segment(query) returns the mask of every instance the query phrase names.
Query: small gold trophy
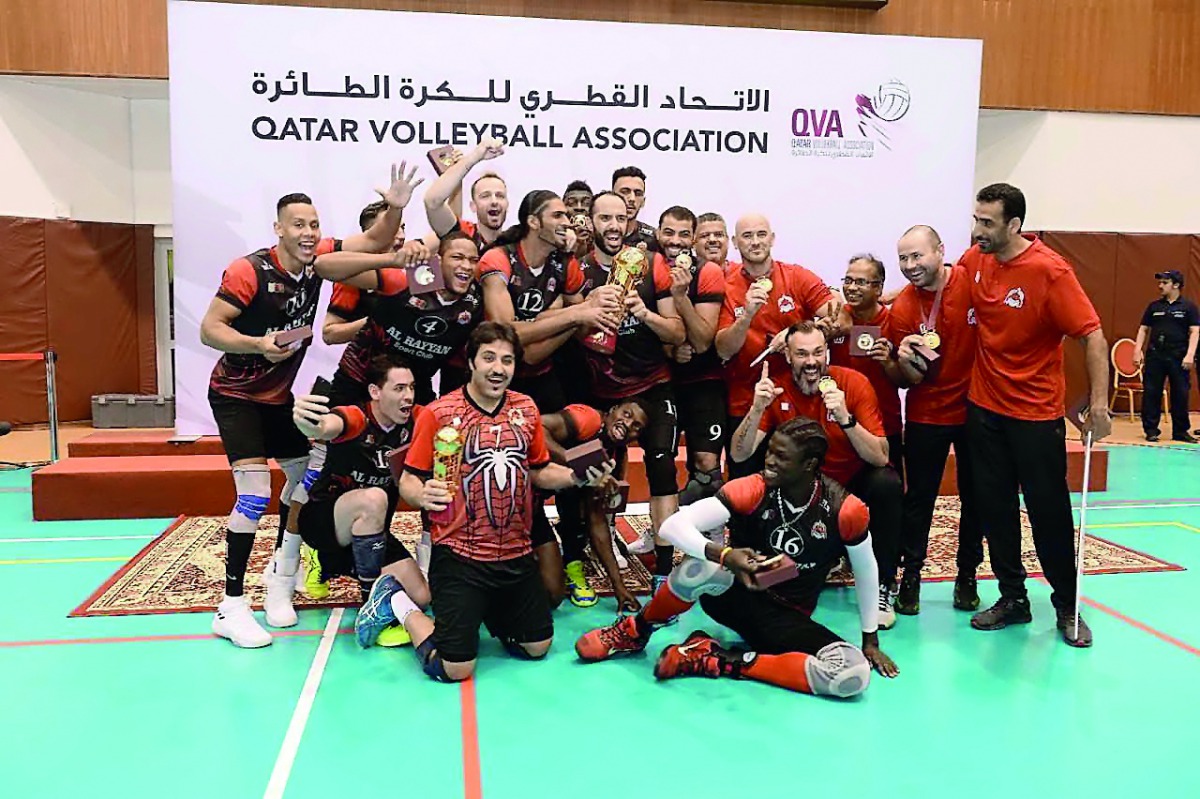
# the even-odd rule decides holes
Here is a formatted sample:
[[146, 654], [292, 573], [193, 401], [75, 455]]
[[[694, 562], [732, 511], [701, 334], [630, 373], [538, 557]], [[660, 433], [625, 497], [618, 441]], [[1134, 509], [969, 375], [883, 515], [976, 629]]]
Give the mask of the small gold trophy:
[[[617, 285], [620, 289], [620, 298], [621, 306], [619, 314], [618, 325], [623, 321], [627, 313], [623, 300], [631, 291], [635, 291], [649, 270], [649, 264], [645, 251], [627, 246], [618, 253], [609, 272], [608, 285]], [[582, 343], [590, 349], [609, 356], [615, 351], [616, 341], [616, 334], [601, 330], [582, 338]]]
[[[452, 497], [457, 492], [463, 447], [462, 435], [456, 427], [446, 426], [438, 430], [434, 435], [432, 473], [433, 479], [445, 482]], [[431, 521], [441, 524], [449, 524], [453, 519], [452, 505], [440, 511], [430, 511], [428, 516]]]

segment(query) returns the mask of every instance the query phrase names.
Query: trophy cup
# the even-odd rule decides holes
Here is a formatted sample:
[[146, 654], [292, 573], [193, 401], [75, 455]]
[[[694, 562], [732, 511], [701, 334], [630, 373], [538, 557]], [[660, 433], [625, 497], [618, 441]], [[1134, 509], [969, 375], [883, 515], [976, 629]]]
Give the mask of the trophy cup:
[[[463, 442], [460, 432], [455, 427], [447, 426], [438, 430], [434, 436], [432, 473], [433, 479], [445, 482], [452, 497], [456, 494], [462, 456]], [[448, 523], [454, 518], [451, 506], [445, 509], [428, 513], [430, 520], [442, 524]]]
[[[650, 268], [645, 252], [636, 248], [626, 247], [618, 253], [609, 272], [608, 285], [617, 285], [620, 289], [620, 298], [621, 306], [619, 314], [618, 327], [628, 313], [624, 305], [624, 299], [631, 291], [635, 291]], [[615, 351], [616, 341], [616, 334], [601, 330], [586, 336], [582, 339], [583, 345], [596, 352], [610, 356]]]

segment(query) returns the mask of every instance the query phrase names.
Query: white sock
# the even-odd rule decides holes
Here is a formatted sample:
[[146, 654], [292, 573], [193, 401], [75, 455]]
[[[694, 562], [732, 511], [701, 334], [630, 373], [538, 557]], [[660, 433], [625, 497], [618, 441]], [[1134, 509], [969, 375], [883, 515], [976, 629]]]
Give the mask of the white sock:
[[227, 610], [237, 605], [248, 605], [248, 603], [245, 596], [232, 597], [228, 595], [224, 595], [219, 607]]
[[403, 591], [398, 591], [390, 597], [391, 606], [398, 621], [403, 625], [406, 618], [409, 613], [419, 610], [417, 606], [407, 594]]
[[[282, 546], [276, 554], [276, 573], [285, 576], [295, 576], [299, 566], [302, 538], [299, 534], [285, 531]], [[295, 507], [292, 512], [298, 512], [299, 508]]]

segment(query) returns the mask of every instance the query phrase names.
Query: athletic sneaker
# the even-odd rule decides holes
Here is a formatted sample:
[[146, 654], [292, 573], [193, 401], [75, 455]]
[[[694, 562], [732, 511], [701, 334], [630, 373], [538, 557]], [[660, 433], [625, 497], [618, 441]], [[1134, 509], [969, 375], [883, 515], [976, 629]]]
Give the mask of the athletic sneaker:
[[306, 545], [302, 545], [301, 552], [301, 559], [303, 567], [300, 571], [304, 572], [303, 592], [312, 599], [319, 600], [327, 598], [330, 593], [328, 581], [323, 579], [322, 569], [317, 551]]
[[575, 648], [580, 659], [586, 662], [598, 662], [616, 655], [635, 654], [643, 651], [649, 641], [649, 635], [640, 636], [635, 616], [624, 616], [609, 626], [592, 630], [579, 638], [576, 643]]
[[1030, 623], [1032, 619], [1030, 604], [1028, 598], [1014, 599], [1001, 597], [993, 606], [974, 615], [971, 620], [971, 626], [976, 629], [988, 631], [1001, 629], [1012, 624], [1019, 624]]
[[895, 625], [896, 617], [895, 611], [893, 605], [894, 595], [890, 586], [885, 583], [881, 583], [879, 590], [878, 607], [878, 629], [885, 630], [891, 629]]
[[977, 579], [974, 575], [968, 576], [959, 575], [956, 579], [953, 591], [953, 607], [958, 610], [969, 611], [977, 610], [980, 604], [977, 586]]
[[381, 630], [375, 643], [379, 646], [388, 648], [405, 646], [411, 643], [411, 637], [403, 625], [397, 622], [395, 622]]
[[569, 590], [571, 603], [578, 607], [592, 607], [599, 601], [596, 593], [588, 584], [584, 574], [582, 561], [573, 561], [565, 565], [565, 570], [567, 586]]
[[260, 648], [272, 644], [272, 635], [257, 622], [244, 596], [241, 597], [226, 597], [219, 605], [213, 619], [212, 632], [217, 636], [228, 639], [237, 646], [243, 648]]
[[904, 615], [918, 615], [920, 611], [920, 574], [915, 570], [906, 569], [903, 574], [895, 603], [895, 612]]
[[295, 626], [299, 620], [292, 603], [295, 586], [295, 576], [276, 573], [273, 559], [264, 578], [266, 589], [266, 596], [264, 602], [265, 618], [268, 625], [272, 627], [283, 628]]
[[1071, 646], [1082, 648], [1090, 647], [1093, 642], [1092, 632], [1081, 615], [1078, 619], [1078, 629], [1076, 630], [1074, 610], [1070, 608], [1056, 611], [1057, 619], [1057, 627], [1066, 643]]
[[627, 551], [632, 555], [641, 555], [654, 553], [655, 547], [653, 532], [648, 528], [641, 532], [637, 540], [631, 543], [626, 544]]
[[666, 647], [657, 660], [654, 671], [655, 679], [662, 680], [685, 676], [699, 676], [713, 678], [732, 675], [733, 671], [733, 661], [728, 651], [722, 648], [716, 640], [703, 631], [693, 631], [683, 643]]
[[397, 620], [391, 604], [392, 595], [403, 590], [397, 579], [389, 574], [384, 574], [375, 581], [367, 598], [359, 610], [355, 620], [355, 634], [360, 647], [367, 648], [375, 643], [383, 629]]

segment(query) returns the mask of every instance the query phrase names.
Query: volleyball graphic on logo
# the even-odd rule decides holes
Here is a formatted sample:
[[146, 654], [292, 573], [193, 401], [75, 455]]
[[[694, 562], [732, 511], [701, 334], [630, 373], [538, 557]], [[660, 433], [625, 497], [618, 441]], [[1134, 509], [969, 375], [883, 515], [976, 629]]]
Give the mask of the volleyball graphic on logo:
[[889, 122], [897, 121], [904, 117], [910, 106], [910, 94], [906, 85], [897, 80], [891, 80], [881, 85], [872, 101], [872, 105], [876, 114], [881, 120]]

